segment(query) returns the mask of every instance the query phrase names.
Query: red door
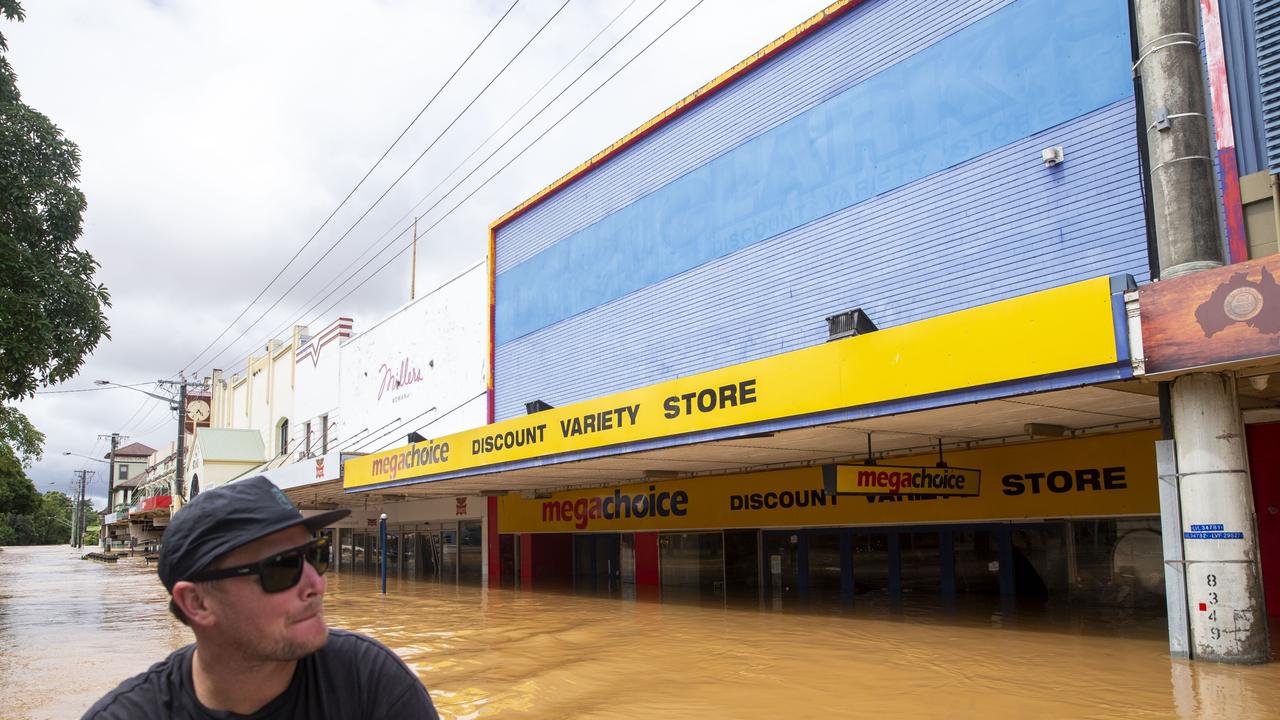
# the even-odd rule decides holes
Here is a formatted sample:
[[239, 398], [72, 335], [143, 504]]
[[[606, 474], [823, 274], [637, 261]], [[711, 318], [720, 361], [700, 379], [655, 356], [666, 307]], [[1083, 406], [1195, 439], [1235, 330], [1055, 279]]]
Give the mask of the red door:
[[1257, 518], [1258, 540], [1268, 615], [1280, 617], [1280, 423], [1246, 425], [1246, 436], [1251, 477], [1253, 488]]

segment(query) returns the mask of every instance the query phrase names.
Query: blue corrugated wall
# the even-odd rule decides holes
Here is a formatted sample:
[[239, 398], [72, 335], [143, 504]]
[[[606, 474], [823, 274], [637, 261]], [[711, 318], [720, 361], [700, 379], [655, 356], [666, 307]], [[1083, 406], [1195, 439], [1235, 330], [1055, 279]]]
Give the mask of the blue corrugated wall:
[[[534, 397], [558, 405], [822, 342], [826, 315], [860, 305], [883, 328], [1101, 274], [1128, 272], [1144, 278], [1147, 265], [1124, 0], [932, 3], [886, 0], [861, 6], [499, 230], [496, 241], [498, 340], [495, 362], [495, 411], [499, 419], [519, 414]], [[1039, 162], [1042, 147], [1064, 145], [1068, 162], [1051, 170]]]

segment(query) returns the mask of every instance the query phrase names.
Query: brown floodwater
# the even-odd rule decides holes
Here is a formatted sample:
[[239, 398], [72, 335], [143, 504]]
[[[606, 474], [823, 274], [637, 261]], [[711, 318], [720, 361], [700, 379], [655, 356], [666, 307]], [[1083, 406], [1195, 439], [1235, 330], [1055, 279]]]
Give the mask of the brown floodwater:
[[[392, 581], [387, 596], [378, 595], [376, 578], [331, 574], [327, 614], [331, 625], [366, 632], [394, 648], [425, 681], [443, 718], [789, 718], [793, 717], [1006, 718], [1230, 718], [1237, 720], [1280, 717], [1280, 663], [1249, 668], [1170, 660], [1159, 618], [1016, 619], [998, 612], [958, 613], [929, 608], [870, 616], [774, 612]], [[43, 547], [0, 550], [0, 718], [76, 718], [104, 692], [192, 639], [189, 632], [167, 614], [166, 597], [152, 568], [133, 558], [109, 566], [81, 560], [71, 547]]]

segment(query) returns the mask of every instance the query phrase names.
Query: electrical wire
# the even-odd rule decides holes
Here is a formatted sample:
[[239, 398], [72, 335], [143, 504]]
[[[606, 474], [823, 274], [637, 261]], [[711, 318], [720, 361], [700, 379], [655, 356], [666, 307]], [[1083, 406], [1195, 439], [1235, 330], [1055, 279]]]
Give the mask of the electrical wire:
[[[584, 97], [505, 163], [424, 230], [423, 234], [427, 233], [437, 226], [477, 193], [544, 137], [570, 114], [579, 108], [606, 84], [614, 78], [702, 4], [706, 0], [699, 0], [687, 10], [661, 33]], [[338, 304], [378, 274], [410, 248], [406, 245], [350, 290], [318, 315], [322, 317]], [[460, 180], [431, 207], [436, 207], [441, 201], [459, 187], [500, 150], [502, 145]], [[513, 137], [527, 127], [527, 123], [511, 137]]]
[[454, 117], [449, 123], [383, 192], [329, 248], [283, 293], [236, 338], [230, 344], [228, 348], [204, 364], [198, 374], [206, 367], [213, 364], [264, 318], [307, 277], [355, 229], [408, 174], [439, 141], [507, 70], [548, 27], [572, 0], [565, 0], [556, 10], [484, 86], [472, 98]]
[[[411, 213], [446, 182], [516, 118], [525, 108], [558, 78], [625, 14], [639, 0], [632, 0], [621, 10], [571, 58], [532, 94], [487, 137], [480, 143], [446, 175], [418, 202], [395, 221], [375, 240], [367, 245], [360, 255], [348, 265], [352, 267], [360, 267], [366, 256], [376, 245], [386, 239], [388, 234], [408, 218]], [[329, 298], [337, 288], [330, 289], [336, 281], [343, 276], [340, 271], [318, 291], [302, 304], [303, 308], [312, 309]], [[304, 310], [298, 317], [274, 335], [278, 335], [302, 320], [308, 310]], [[400, 232], [391, 242], [411, 229], [411, 225]], [[315, 300], [328, 291], [319, 302]], [[610, 51], [612, 47], [601, 56]]]
[[152, 384], [144, 382], [130, 385], [125, 385], [114, 383], [103, 386], [87, 388], [37, 391], [33, 394], [40, 395], [62, 394], [73, 393], [91, 392], [123, 388], [136, 388]]
[[[528, 119], [522, 126], [515, 131], [464, 177], [456, 183], [423, 213], [428, 213], [482, 167], [525, 129], [607, 56], [629, 37], [657, 11], [666, 4], [667, 0], [661, 0], [625, 33]], [[591, 91], [576, 105], [554, 122], [540, 135], [503, 166], [498, 172], [503, 170], [574, 111], [656, 42], [660, 39], [702, 2], [700, 1], [692, 7], [604, 81]], [[315, 323], [344, 299], [383, 270], [410, 246], [405, 246], [399, 252], [323, 311], [317, 314], [310, 323]], [[353, 263], [354, 269], [332, 290], [317, 303], [308, 305], [293, 323], [297, 323], [310, 311], [327, 300], [344, 285], [356, 277], [362, 268], [357, 263]], [[411, 212], [424, 202], [450, 177], [455, 173], [488, 142], [496, 135], [496, 130], [472, 152], [469, 156], [456, 166], [430, 191], [411, 208]], [[461, 201], [427, 228], [427, 232], [436, 226], [495, 177], [499, 173], [495, 173], [469, 194]], [[599, 33], [580, 50], [556, 75], [557, 76], [566, 68], [620, 17], [632, 5], [628, 5]], [[371, 257], [370, 262], [381, 255], [397, 240], [410, 230], [412, 226], [408, 226], [389, 240]], [[499, 130], [513, 120], [551, 81], [547, 82], [536, 92], [500, 126]], [[394, 225], [382, 234], [384, 238], [394, 227]], [[395, 224], [402, 221], [410, 214], [406, 213]]]
[[235, 325], [300, 256], [370, 176], [440, 95], [452, 82], [460, 72], [503, 22], [521, 0], [515, 0], [512, 3], [448, 77], [369, 169], [307, 240], [256, 296], [207, 347], [202, 350], [179, 371], [179, 375], [190, 367], [232, 329]]
[[[415, 430], [424, 429], [441, 420], [453, 413], [474, 402], [475, 400], [484, 397], [487, 393], [487, 389], [464, 401], [460, 404], [435, 418], [430, 422], [420, 428], [415, 428]], [[391, 443], [379, 447], [371, 452], [379, 452], [388, 448], [396, 443], [399, 439], [393, 439]], [[400, 427], [401, 432], [408, 424]], [[426, 414], [425, 412], [416, 417], [420, 417]]]

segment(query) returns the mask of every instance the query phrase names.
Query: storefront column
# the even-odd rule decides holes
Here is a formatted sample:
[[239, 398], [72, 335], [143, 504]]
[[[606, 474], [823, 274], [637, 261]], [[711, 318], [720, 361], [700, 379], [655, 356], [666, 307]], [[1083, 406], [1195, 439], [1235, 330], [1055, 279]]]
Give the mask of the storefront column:
[[1192, 659], [1258, 664], [1269, 659], [1264, 598], [1260, 575], [1255, 512], [1247, 462], [1244, 433], [1233, 376], [1225, 373], [1197, 373], [1179, 377], [1172, 382], [1171, 397], [1183, 535]]

